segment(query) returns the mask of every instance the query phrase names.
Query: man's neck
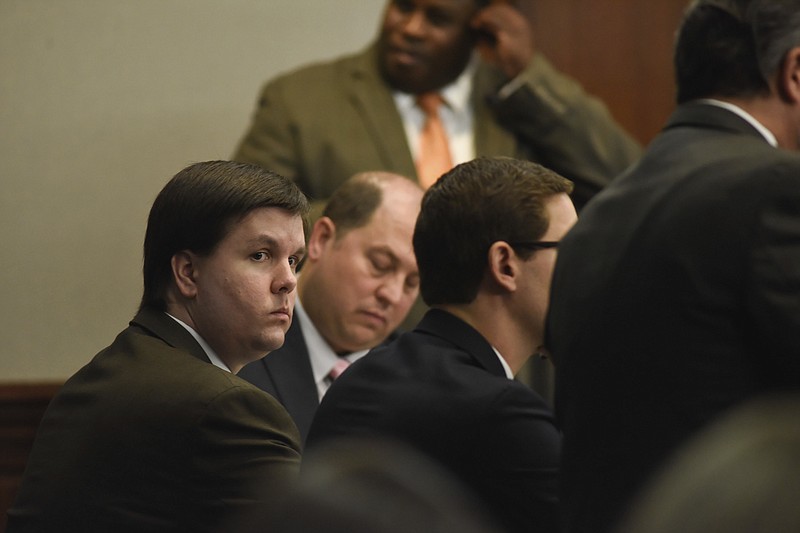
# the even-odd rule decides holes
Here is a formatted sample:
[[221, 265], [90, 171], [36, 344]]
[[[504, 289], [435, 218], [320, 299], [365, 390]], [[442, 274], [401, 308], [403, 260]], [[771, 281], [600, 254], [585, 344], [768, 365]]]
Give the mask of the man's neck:
[[196, 329], [195, 327], [168, 311], [167, 310], [166, 314], [187, 330], [198, 343], [204, 351], [211, 362], [214, 366], [235, 374], [241, 369], [241, 366], [233, 368], [219, 356], [216, 352], [205, 340]]
[[516, 321], [505, 312], [503, 306], [485, 305], [477, 300], [469, 304], [457, 305], [438, 305], [437, 307], [456, 316], [471, 326], [477, 331], [499, 352], [510, 368], [515, 376], [537, 348], [526, 341], [527, 334], [521, 333], [516, 326]]

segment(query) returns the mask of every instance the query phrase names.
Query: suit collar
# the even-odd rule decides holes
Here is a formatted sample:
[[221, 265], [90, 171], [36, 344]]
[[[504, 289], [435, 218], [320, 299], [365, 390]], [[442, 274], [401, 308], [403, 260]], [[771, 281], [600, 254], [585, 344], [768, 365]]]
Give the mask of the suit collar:
[[267, 355], [255, 364], [263, 366], [263, 370], [274, 388], [276, 396], [292, 416], [304, 441], [311, 425], [311, 421], [319, 403], [319, 397], [310, 362], [308, 349], [305, 343], [302, 328], [299, 321], [294, 318], [286, 334], [283, 346]]
[[[385, 167], [395, 169], [398, 173], [411, 177], [416, 177], [416, 171], [404, 130], [402, 118], [397, 110], [391, 90], [379, 73], [377, 41], [361, 52], [352, 57], [347, 72], [351, 80], [349, 97], [371, 132]], [[487, 95], [494, 94], [503, 82], [499, 72], [478, 60], [473, 79], [470, 100], [473, 109], [474, 147], [476, 156], [499, 154], [514, 154], [518, 150], [515, 136], [499, 124], [487, 99]]]
[[665, 130], [681, 127], [688, 127], [709, 128], [756, 137], [764, 142], [769, 144], [762, 134], [746, 120], [733, 112], [718, 106], [699, 102], [691, 102], [680, 106], [675, 110], [665, 126]]
[[166, 313], [150, 308], [142, 308], [130, 322], [131, 326], [138, 327], [161, 339], [171, 346], [188, 351], [193, 356], [200, 360], [211, 364], [210, 360], [201, 346], [184, 327], [171, 318]]
[[354, 107], [361, 116], [369, 129], [386, 168], [392, 168], [401, 174], [411, 177], [417, 175], [406, 138], [402, 120], [396, 107], [391, 90], [381, 77], [378, 66], [378, 56], [377, 43], [374, 43], [361, 53], [353, 57], [348, 73], [352, 81], [350, 97]]
[[486, 339], [474, 328], [456, 316], [441, 309], [429, 309], [415, 329], [417, 331], [441, 337], [468, 353], [485, 369], [496, 376], [507, 377], [495, 351]]

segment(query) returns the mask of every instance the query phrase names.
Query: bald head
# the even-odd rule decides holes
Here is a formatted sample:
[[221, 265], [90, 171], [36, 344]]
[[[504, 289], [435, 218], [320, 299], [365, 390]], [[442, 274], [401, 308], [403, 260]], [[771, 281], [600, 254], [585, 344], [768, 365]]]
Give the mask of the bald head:
[[298, 284], [298, 293], [303, 307], [324, 339], [336, 352], [353, 351], [370, 348], [382, 342], [404, 319], [418, 293], [419, 277], [412, 245], [412, 237], [423, 194], [419, 185], [403, 176], [386, 172], [364, 172], [353, 176], [340, 186], [331, 197], [322, 215], [315, 223], [310, 236], [307, 255]]
[[356, 174], [343, 183], [332, 195], [321, 215], [330, 219], [336, 224], [338, 237], [341, 237], [349, 231], [367, 225], [377, 209], [381, 207], [384, 202], [420, 202], [423, 192], [418, 184], [401, 175], [382, 171], [369, 171]]

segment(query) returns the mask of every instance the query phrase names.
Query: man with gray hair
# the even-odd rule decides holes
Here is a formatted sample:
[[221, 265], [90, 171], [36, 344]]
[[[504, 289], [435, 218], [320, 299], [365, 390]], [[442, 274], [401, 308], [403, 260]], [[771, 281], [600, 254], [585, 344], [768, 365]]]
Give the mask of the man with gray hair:
[[554, 276], [546, 342], [556, 366], [556, 409], [564, 435], [562, 470], [562, 515], [566, 532], [609, 532], [625, 513], [633, 496], [681, 444], [724, 412], [754, 396], [775, 391], [800, 388], [800, 156], [795, 153], [800, 146], [800, 0], [716, 1], [693, 2], [682, 21], [675, 50], [678, 108], [638, 164], [587, 205], [580, 220], [561, 245]]

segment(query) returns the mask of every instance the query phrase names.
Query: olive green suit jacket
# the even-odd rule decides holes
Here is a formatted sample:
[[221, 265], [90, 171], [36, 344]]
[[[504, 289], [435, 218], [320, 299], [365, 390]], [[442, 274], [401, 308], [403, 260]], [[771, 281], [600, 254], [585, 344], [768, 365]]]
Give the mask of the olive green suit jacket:
[[37, 434], [17, 500], [10, 511], [7, 532], [40, 531], [123, 532], [216, 531], [220, 525], [262, 503], [272, 486], [277, 491], [298, 472], [300, 456], [299, 435], [287, 412], [274, 398], [234, 375], [212, 365], [199, 343], [179, 324], [160, 311], [142, 310], [116, 340], [66, 382], [46, 411]]
[[[401, 120], [390, 89], [378, 71], [375, 45], [359, 53], [328, 62], [315, 64], [278, 77], [264, 86], [250, 127], [233, 156], [235, 160], [257, 164], [296, 180], [301, 189], [315, 201], [325, 201], [339, 184], [355, 173], [367, 170], [394, 171], [416, 180], [416, 172]], [[519, 87], [508, 96], [500, 98], [497, 92], [507, 81], [497, 71], [482, 63], [475, 70], [471, 100], [474, 113], [474, 138], [476, 155], [517, 157], [541, 163], [575, 182], [576, 188], [573, 198], [578, 207], [639, 157], [641, 147], [618, 126], [600, 101], [587, 95], [575, 81], [555, 70], [543, 56], [537, 55], [526, 70], [518, 77]]]

